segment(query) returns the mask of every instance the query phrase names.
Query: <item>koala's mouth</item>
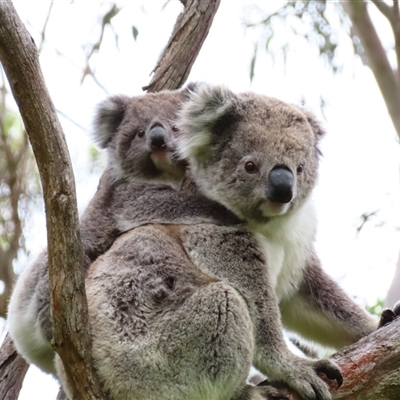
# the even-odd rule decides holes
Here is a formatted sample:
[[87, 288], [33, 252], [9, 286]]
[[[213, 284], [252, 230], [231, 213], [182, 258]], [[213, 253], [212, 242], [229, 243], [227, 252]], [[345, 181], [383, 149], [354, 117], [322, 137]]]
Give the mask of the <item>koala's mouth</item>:
[[270, 217], [282, 215], [286, 214], [290, 209], [291, 207], [291, 202], [285, 203], [276, 202], [272, 202], [268, 200], [266, 200], [266, 201], [262, 203], [260, 207], [263, 215], [266, 217]]
[[160, 175], [160, 178], [167, 180], [178, 180], [183, 178], [186, 168], [186, 164], [176, 159], [171, 151], [167, 150], [157, 150], [150, 153], [150, 159], [153, 165]]

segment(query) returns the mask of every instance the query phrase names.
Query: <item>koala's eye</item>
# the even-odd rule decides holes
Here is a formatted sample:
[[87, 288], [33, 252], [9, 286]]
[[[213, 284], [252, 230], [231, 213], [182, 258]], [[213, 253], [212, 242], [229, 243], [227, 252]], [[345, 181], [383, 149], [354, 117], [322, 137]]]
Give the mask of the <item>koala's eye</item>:
[[249, 173], [255, 173], [259, 170], [258, 169], [254, 162], [250, 161], [247, 161], [244, 167], [246, 172]]
[[303, 164], [299, 164], [299, 166], [297, 168], [297, 174], [299, 175], [303, 172], [304, 168]]
[[146, 132], [142, 129], [139, 129], [137, 132], [138, 137], [143, 137], [145, 133]]
[[178, 132], [179, 131], [179, 127], [177, 125], [173, 125], [172, 127], [172, 131], [174, 132]]

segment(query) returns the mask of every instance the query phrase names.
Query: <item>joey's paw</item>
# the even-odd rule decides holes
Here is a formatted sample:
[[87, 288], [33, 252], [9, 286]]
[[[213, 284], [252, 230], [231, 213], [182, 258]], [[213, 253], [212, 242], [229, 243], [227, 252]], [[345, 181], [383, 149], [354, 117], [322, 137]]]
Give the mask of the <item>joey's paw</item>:
[[399, 301], [394, 305], [393, 309], [388, 308], [383, 310], [381, 314], [380, 320], [378, 325], [378, 329], [392, 322], [397, 318], [400, 316], [400, 301]]
[[321, 360], [313, 360], [297, 359], [294, 363], [294, 370], [290, 371], [285, 378], [286, 383], [299, 394], [303, 400], [331, 400], [331, 395], [327, 383], [317, 374], [324, 374], [328, 380], [336, 380], [339, 386], [342, 384], [343, 380], [341, 372], [338, 366], [333, 362], [327, 359]]

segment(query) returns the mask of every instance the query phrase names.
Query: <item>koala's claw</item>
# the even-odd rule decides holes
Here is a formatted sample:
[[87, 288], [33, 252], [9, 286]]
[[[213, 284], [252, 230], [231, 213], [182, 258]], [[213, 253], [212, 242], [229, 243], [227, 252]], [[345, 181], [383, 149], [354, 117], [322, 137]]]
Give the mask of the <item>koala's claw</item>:
[[397, 318], [400, 316], [400, 301], [399, 301], [394, 305], [393, 309], [388, 308], [383, 310], [381, 314], [380, 319], [378, 326], [378, 329], [392, 322]]
[[335, 364], [328, 360], [323, 359], [318, 361], [314, 364], [314, 369], [317, 373], [321, 373], [325, 374], [328, 379], [331, 380], [336, 380], [338, 387], [339, 388], [343, 383], [343, 377], [340, 368]]

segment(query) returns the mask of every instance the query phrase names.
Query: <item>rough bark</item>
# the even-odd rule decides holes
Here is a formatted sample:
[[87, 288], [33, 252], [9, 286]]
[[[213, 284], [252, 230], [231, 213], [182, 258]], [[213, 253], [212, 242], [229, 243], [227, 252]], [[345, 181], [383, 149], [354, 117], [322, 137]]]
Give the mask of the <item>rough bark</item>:
[[[400, 400], [400, 317], [390, 324], [378, 330], [354, 344], [346, 347], [331, 357], [340, 367], [342, 370], [344, 381], [343, 385], [338, 389], [335, 383], [331, 384], [332, 400]], [[285, 388], [284, 390], [289, 400], [301, 400], [301, 398], [294, 392]]]
[[82, 263], [83, 255], [78, 225], [78, 218], [74, 179], [70, 160], [63, 132], [44, 82], [38, 59], [38, 51], [31, 37], [15, 11], [11, 1], [2, 1], [0, 5], [0, 60], [3, 66], [14, 97], [18, 105], [38, 165], [44, 196], [48, 237], [48, 247], [53, 330], [53, 346], [63, 361], [71, 388], [76, 399], [103, 399], [90, 360], [90, 339], [88, 327], [88, 317]]
[[16, 353], [11, 338], [7, 335], [2, 345], [0, 355], [0, 400], [12, 400], [17, 399], [22, 386], [23, 380], [28, 369], [29, 365], [25, 362], [23, 358]]
[[149, 92], [156, 92], [165, 89], [177, 89], [183, 85], [187, 78], [208, 33], [221, 0], [212, 0], [208, 1], [200, 0], [180, 0], [184, 5], [184, 10], [178, 17], [170, 38], [163, 53], [154, 70], [154, 74], [152, 79], [148, 86], [142, 87]]

